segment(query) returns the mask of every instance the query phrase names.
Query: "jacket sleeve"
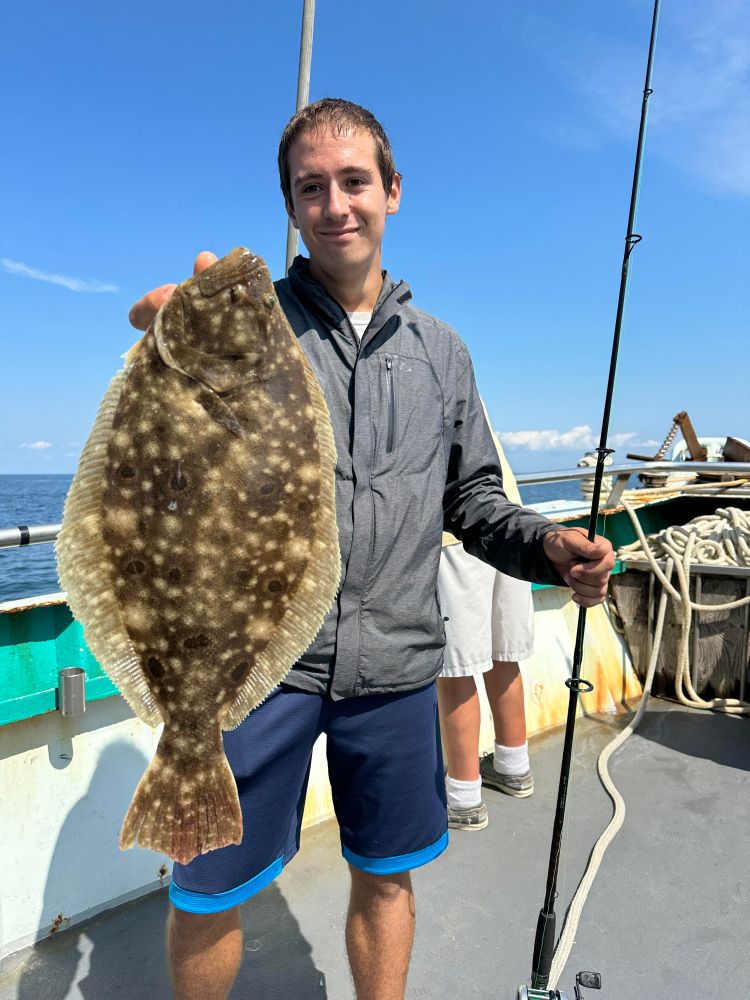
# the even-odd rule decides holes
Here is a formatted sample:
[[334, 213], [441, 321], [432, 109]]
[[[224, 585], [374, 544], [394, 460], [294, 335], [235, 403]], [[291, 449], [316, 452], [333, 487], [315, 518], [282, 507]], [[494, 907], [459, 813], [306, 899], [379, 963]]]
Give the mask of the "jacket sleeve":
[[446, 433], [450, 438], [447, 444], [447, 479], [443, 503], [445, 528], [461, 540], [466, 550], [507, 575], [534, 582], [560, 585], [564, 583], [544, 553], [542, 541], [544, 533], [560, 527], [545, 517], [511, 502], [503, 490], [501, 468], [475, 382], [472, 363], [462, 344], [463, 349], [456, 358], [457, 368], [453, 397], [447, 395]]

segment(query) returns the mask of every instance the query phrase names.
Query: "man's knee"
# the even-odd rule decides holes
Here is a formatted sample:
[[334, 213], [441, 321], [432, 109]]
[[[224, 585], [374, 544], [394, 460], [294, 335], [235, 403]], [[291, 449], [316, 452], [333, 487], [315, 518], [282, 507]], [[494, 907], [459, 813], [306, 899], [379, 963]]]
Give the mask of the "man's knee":
[[170, 934], [177, 936], [183, 945], [194, 944], [199, 947], [205, 944], [218, 940], [239, 927], [239, 911], [237, 907], [214, 913], [199, 914], [187, 912], [179, 909], [170, 904], [169, 923]]
[[411, 880], [409, 871], [384, 875], [379, 875], [368, 873], [351, 865], [349, 865], [352, 882], [352, 893], [360, 898], [367, 899], [373, 902], [384, 903], [396, 901], [405, 893], [411, 893]]

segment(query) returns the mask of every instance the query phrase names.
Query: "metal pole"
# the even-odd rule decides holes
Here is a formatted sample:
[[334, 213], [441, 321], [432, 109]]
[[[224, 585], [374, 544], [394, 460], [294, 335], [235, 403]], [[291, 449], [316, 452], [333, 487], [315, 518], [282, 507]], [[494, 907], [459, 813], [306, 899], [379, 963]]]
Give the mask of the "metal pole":
[[[315, 0], [303, 0], [303, 10], [296, 104], [296, 113], [308, 103], [312, 53], [313, 35], [315, 8]], [[288, 225], [285, 273], [287, 273], [297, 253], [297, 231], [289, 220]]]
[[[580, 677], [585, 629], [586, 609], [580, 606], [571, 677], [565, 682], [569, 689], [569, 701], [557, 801], [544, 902], [538, 918], [532, 963], [531, 986], [541, 990], [547, 987], [554, 950], [556, 917], [554, 909], [560, 855], [578, 698], [580, 692], [593, 690], [592, 684]], [[660, 0], [655, 0], [633, 180], [609, 373], [593, 491], [588, 537], [591, 541], [595, 536], [605, 458], [612, 452], [606, 447], [625, 298], [630, 254], [641, 237], [634, 232], [647, 116], [648, 100], [652, 92], [651, 82]]]

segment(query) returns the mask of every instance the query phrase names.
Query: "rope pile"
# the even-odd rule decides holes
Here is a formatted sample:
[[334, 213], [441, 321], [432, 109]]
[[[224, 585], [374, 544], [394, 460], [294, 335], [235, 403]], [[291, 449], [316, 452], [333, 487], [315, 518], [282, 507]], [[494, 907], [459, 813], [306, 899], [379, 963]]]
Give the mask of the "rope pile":
[[[692, 538], [692, 561], [702, 564], [737, 566], [750, 566], [750, 513], [738, 508], [718, 508], [715, 514], [697, 517], [683, 525], [670, 526], [659, 532], [620, 548], [617, 557], [623, 561], [647, 560], [649, 550], [657, 560], [676, 556], [683, 561], [688, 544]], [[633, 509], [626, 500], [623, 504], [633, 521]]]
[[[622, 503], [629, 516], [639, 540], [620, 549], [617, 555], [624, 561], [646, 559], [665, 590], [676, 603], [681, 629], [676, 676], [676, 694], [679, 701], [688, 707], [721, 711], [733, 714], [750, 714], [750, 704], [736, 699], [701, 699], [695, 691], [689, 674], [689, 635], [693, 611], [716, 611], [730, 610], [750, 603], [750, 596], [721, 604], [697, 604], [690, 599], [689, 582], [690, 568], [693, 562], [707, 565], [750, 566], [750, 513], [737, 508], [719, 508], [714, 515], [697, 517], [683, 526], [671, 526], [647, 539], [632, 505], [627, 500]], [[672, 560], [678, 576], [679, 592], [667, 579], [658, 562], [659, 558]]]

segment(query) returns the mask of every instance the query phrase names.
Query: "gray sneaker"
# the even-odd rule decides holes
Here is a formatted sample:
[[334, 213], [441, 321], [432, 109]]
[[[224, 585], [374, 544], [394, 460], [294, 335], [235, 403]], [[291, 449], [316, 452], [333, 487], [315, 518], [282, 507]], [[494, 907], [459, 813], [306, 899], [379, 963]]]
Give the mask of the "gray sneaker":
[[485, 803], [482, 800], [478, 805], [469, 807], [448, 807], [448, 824], [449, 828], [471, 831], [478, 831], [487, 827], [489, 820]]
[[489, 752], [480, 759], [480, 775], [484, 786], [493, 788], [512, 796], [521, 798], [531, 796], [534, 790], [533, 778], [530, 770], [521, 775], [508, 775], [497, 772], [494, 767], [494, 752]]

